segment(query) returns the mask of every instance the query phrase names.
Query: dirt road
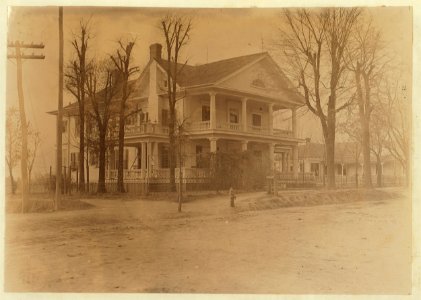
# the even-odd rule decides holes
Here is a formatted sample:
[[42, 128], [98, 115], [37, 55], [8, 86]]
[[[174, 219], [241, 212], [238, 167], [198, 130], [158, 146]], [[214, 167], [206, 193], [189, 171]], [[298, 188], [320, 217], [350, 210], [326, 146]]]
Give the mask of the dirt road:
[[199, 200], [184, 204], [182, 214], [177, 213], [177, 204], [165, 201], [87, 200], [97, 207], [88, 210], [26, 215], [9, 214], [6, 221], [6, 291], [82, 292], [139, 292], [262, 293], [409, 294], [411, 286], [411, 234], [410, 201], [405, 198], [319, 206], [282, 208], [266, 210], [248, 211], [243, 204], [263, 194], [239, 194], [237, 201], [238, 208], [230, 210], [227, 196]]

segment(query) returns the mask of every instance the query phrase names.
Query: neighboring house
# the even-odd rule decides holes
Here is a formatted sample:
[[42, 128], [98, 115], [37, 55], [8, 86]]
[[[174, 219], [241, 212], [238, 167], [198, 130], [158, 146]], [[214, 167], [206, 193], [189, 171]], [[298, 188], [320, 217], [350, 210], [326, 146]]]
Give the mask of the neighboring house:
[[[176, 105], [178, 118], [185, 121], [188, 138], [183, 149], [185, 176], [193, 178], [205, 175], [208, 164], [203, 159], [209, 153], [219, 151], [237, 152], [251, 150], [258, 160], [270, 170], [273, 168], [275, 151], [291, 158], [290, 172], [298, 173], [298, 143], [302, 141], [297, 136], [296, 110], [305, 103], [303, 98], [296, 90], [268, 53], [258, 53], [196, 66], [180, 64], [177, 84], [179, 100]], [[138, 112], [126, 122], [124, 165], [126, 179], [141, 180], [147, 177], [169, 178], [168, 163], [168, 101], [166, 89], [168, 85], [166, 71], [169, 62], [161, 58], [161, 44], [152, 44], [150, 48], [150, 60], [139, 77], [130, 83], [133, 88], [129, 102], [132, 107], [137, 107]], [[77, 169], [78, 154], [77, 139], [77, 102], [64, 107], [63, 164]], [[290, 114], [290, 123], [287, 128], [273, 128], [273, 114], [283, 112]], [[117, 160], [117, 150], [112, 149], [108, 154], [108, 179], [116, 178]], [[91, 166], [90, 175], [91, 181], [95, 181], [98, 173], [95, 169], [96, 160], [94, 156]]]
[[[340, 184], [355, 183], [357, 176], [359, 182], [362, 182], [363, 170], [363, 159], [360, 145], [354, 142], [335, 143], [335, 167], [336, 183]], [[299, 145], [299, 171], [312, 174], [321, 181], [326, 173], [325, 158], [325, 145], [320, 143], [312, 143], [308, 138], [305, 145]], [[382, 158], [382, 176], [384, 183], [394, 183], [398, 184], [403, 183], [404, 172], [402, 167], [399, 162], [390, 155], [384, 155]], [[376, 184], [377, 170], [375, 157], [371, 156], [371, 172], [373, 184]]]

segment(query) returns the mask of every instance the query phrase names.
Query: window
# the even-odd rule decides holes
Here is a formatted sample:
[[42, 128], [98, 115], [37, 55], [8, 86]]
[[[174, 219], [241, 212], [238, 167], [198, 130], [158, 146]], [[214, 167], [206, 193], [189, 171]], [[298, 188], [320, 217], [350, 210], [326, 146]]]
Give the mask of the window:
[[252, 125], [258, 127], [262, 126], [261, 125], [261, 115], [259, 114], [252, 114]]
[[202, 154], [203, 154], [203, 147], [200, 145], [196, 145], [196, 167], [199, 168], [204, 168], [204, 162]]
[[255, 161], [257, 167], [261, 167], [262, 165], [262, 151], [258, 150], [256, 151], [254, 151]]
[[123, 167], [124, 169], [128, 169], [128, 159], [129, 153], [128, 149], [125, 149], [123, 160]]
[[137, 121], [137, 114], [132, 114], [134, 115], [131, 115], [126, 118], [125, 125], [136, 125]]
[[161, 150], [161, 168], [169, 168], [169, 153], [168, 146], [166, 145], [161, 145], [160, 152]]
[[319, 176], [319, 164], [317, 163], [311, 163], [311, 172], [315, 174], [315, 176]]
[[78, 136], [79, 134], [80, 121], [79, 117], [76, 117], [75, 120], [75, 135]]
[[91, 166], [95, 166], [98, 167], [99, 163], [98, 157], [98, 153], [96, 152], [90, 151], [89, 159], [90, 163]]
[[239, 117], [238, 110], [234, 109], [230, 109], [229, 114], [229, 122], [231, 123], [238, 124], [239, 122]]
[[78, 167], [79, 153], [75, 152], [72, 152], [71, 155], [71, 162], [70, 167], [74, 170], [76, 170]]
[[202, 108], [202, 121], [210, 121], [210, 107], [206, 105], [203, 105]]
[[338, 175], [342, 175], [342, 171], [343, 173], [343, 175], [346, 176], [346, 167], [344, 164], [343, 168], [341, 164], [338, 164], [337, 167], [337, 173]]
[[[128, 169], [128, 149], [125, 149], [123, 153], [124, 153], [123, 158], [123, 169]], [[119, 152], [117, 148], [114, 153], [115, 153], [115, 164], [114, 168], [117, 169], [118, 169], [119, 161]]]
[[161, 122], [163, 126], [168, 126], [169, 124], [169, 113], [167, 109], [162, 109], [161, 114], [162, 121]]

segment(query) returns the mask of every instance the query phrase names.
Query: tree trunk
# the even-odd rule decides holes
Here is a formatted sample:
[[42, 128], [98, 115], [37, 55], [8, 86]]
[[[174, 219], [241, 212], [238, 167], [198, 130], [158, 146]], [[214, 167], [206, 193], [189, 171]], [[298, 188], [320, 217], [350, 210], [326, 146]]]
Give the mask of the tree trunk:
[[169, 158], [170, 180], [170, 191], [175, 192], [176, 190], [175, 176], [176, 160], [176, 150], [175, 129], [175, 125], [176, 121], [175, 116], [175, 105], [170, 104], [170, 112], [169, 133]]
[[86, 192], [90, 193], [89, 192], [90, 188], [89, 173], [89, 142], [87, 142], [86, 149], [86, 181], [87, 185], [86, 186]]
[[365, 116], [360, 120], [362, 132], [362, 148], [364, 167], [364, 187], [367, 188], [372, 188], [371, 169], [370, 148], [370, 142], [369, 125], [369, 121], [367, 120], [367, 116]]
[[9, 175], [11, 183], [12, 194], [14, 195], [16, 191], [16, 186], [14, 182], [13, 172], [11, 167], [9, 165]]
[[121, 193], [125, 193], [124, 184], [124, 160], [123, 162], [124, 156], [124, 107], [125, 105], [123, 101], [122, 104], [120, 108], [119, 125], [119, 135], [118, 156], [118, 170], [117, 187], [117, 191]]
[[178, 202], [178, 212], [181, 212], [182, 208], [182, 201], [183, 193], [182, 188], [183, 190], [182, 178], [183, 180], [182, 171], [182, 162], [181, 144], [180, 142], [178, 149], [179, 167], [179, 183]]
[[106, 192], [105, 181], [105, 171], [106, 171], [105, 167], [106, 161], [105, 157], [106, 153], [106, 146], [105, 142], [106, 138], [105, 130], [100, 130], [99, 135], [99, 166], [98, 185], [97, 192], [100, 193], [104, 193]]
[[336, 185], [335, 184], [335, 169], [334, 154], [335, 150], [334, 149], [335, 145], [335, 141], [334, 137], [328, 137], [325, 142], [326, 151], [326, 155], [327, 175], [327, 185], [328, 189], [334, 189]]
[[336, 117], [335, 104], [332, 100], [332, 96], [330, 96], [329, 103], [327, 122], [325, 127], [322, 121], [322, 125], [324, 136], [325, 142], [327, 173], [327, 189], [333, 189], [336, 187], [335, 180], [335, 137]]
[[31, 177], [32, 169], [31, 167], [28, 171], [28, 192], [30, 195], [31, 191]]
[[[85, 189], [85, 178], [84, 173], [85, 175], [84, 169], [85, 161], [84, 157], [85, 149], [84, 135], [85, 125], [85, 118], [81, 114], [79, 118], [80, 119], [79, 126], [79, 191], [84, 193]], [[81, 100], [80, 107], [80, 112], [84, 112], [84, 105]]]
[[382, 166], [381, 159], [380, 155], [377, 155], [376, 158], [377, 177], [377, 185], [378, 187], [382, 187]]

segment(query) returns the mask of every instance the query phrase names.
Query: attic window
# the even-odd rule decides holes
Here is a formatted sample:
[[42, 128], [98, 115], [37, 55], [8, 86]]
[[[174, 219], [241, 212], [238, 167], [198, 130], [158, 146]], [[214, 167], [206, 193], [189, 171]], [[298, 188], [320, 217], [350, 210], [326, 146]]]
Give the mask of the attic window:
[[252, 82], [252, 85], [257, 87], [264, 88], [266, 87], [263, 81], [264, 80], [259, 79], [261, 78], [256, 78], [258, 79], [254, 79]]

